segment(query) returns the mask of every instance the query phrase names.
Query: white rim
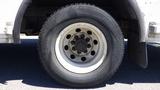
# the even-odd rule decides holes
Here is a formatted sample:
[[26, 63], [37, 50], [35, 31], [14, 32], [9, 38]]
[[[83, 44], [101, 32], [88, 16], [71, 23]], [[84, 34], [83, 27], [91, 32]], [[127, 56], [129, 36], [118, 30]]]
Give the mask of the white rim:
[[[55, 48], [52, 49], [55, 50], [57, 58], [60, 64], [66, 69], [72, 72], [77, 73], [88, 73], [93, 71], [97, 69], [103, 62], [106, 56], [107, 52], [107, 42], [102, 32], [95, 26], [91, 24], [83, 22], [78, 22], [80, 23], [75, 23], [68, 26], [61, 31], [57, 39], [55, 44]], [[91, 40], [87, 42], [84, 42], [84, 44], [89, 44], [93, 47], [89, 48], [86, 48], [87, 52], [83, 52], [82, 50], [81, 54], [77, 54], [78, 50], [80, 51], [80, 49], [77, 49], [77, 51], [74, 51], [71, 49], [70, 48], [74, 46], [74, 45], [71, 45], [70, 46], [70, 42], [76, 40], [75, 37], [75, 35], [80, 35], [83, 34], [84, 36], [84, 41], [87, 36], [88, 38], [92, 39]], [[92, 32], [92, 35], [88, 35], [87, 33], [87, 29], [88, 30]], [[66, 39], [66, 37], [69, 33], [71, 35], [70, 39]], [[93, 40], [94, 42], [94, 39], [98, 41], [98, 44], [94, 45]], [[81, 32], [77, 32], [74, 30], [78, 29], [76, 28], [81, 29]], [[90, 55], [90, 54], [94, 49], [95, 54], [94, 55]], [[74, 59], [69, 57], [70, 54], [74, 55]], [[64, 47], [66, 45], [70, 49], [65, 50]], [[82, 62], [82, 58], [84, 58], [85, 56], [85, 61], [83, 60]], [[75, 42], [78, 42], [79, 38], [78, 40]], [[75, 45], [76, 46], [78, 46], [79, 45]], [[81, 40], [82, 41], [83, 43], [83, 40]], [[75, 38], [72, 38], [73, 37]]]

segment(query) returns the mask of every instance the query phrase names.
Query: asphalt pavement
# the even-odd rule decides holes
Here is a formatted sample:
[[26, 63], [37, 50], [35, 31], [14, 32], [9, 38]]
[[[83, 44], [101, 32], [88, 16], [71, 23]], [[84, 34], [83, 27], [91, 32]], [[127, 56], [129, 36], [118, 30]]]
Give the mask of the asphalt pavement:
[[[22, 43], [18, 45], [10, 44], [1, 44], [0, 47], [0, 90], [44, 90], [63, 89], [71, 89], [55, 82], [45, 71], [41, 65], [38, 54], [37, 47], [37, 40], [22, 40]], [[160, 48], [157, 48], [152, 46], [148, 46], [148, 50], [149, 66], [147, 69], [143, 69], [127, 59], [127, 57], [125, 57], [117, 73], [110, 80], [106, 82], [106, 85], [101, 87], [93, 88], [91, 89], [110, 90], [160, 90]], [[127, 56], [127, 53], [124, 55]]]

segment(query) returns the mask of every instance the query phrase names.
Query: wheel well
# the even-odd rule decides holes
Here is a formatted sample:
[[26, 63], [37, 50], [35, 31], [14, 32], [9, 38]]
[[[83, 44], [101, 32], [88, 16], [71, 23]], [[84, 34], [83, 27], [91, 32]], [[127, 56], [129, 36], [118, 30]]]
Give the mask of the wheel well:
[[19, 32], [29, 35], [38, 35], [43, 24], [48, 17], [58, 9], [67, 5], [79, 3], [86, 3], [97, 6], [108, 12], [118, 23], [120, 26], [125, 38], [127, 38], [129, 37], [129, 33], [133, 33], [139, 37], [136, 38], [140, 38], [140, 28], [137, 14], [134, 9], [130, 4], [131, 3], [127, 2], [132, 0], [122, 0], [124, 1], [118, 0], [75, 0], [66, 0], [68, 1], [60, 0], [32, 0], [32, 3], [30, 3], [24, 14], [21, 25], [21, 31]]

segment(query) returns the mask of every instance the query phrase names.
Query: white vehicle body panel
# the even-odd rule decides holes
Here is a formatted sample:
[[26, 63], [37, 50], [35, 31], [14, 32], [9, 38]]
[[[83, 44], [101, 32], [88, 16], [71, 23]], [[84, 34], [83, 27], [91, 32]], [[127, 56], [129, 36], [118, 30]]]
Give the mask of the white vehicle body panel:
[[23, 0], [0, 0], [0, 43], [12, 43], [13, 41], [12, 35], [13, 31], [14, 24], [16, 17], [18, 11], [21, 4]]
[[[13, 30], [16, 17], [19, 9], [23, 1], [24, 0], [0, 0], [0, 43], [13, 43]], [[145, 41], [146, 41], [150, 42], [151, 40], [150, 41], [148, 37], [149, 27], [149, 23], [151, 22], [155, 22], [156, 24], [156, 32], [154, 33], [160, 33], [160, 11], [159, 13], [160, 5], [160, 0], [135, 0], [141, 12], [142, 17], [144, 21], [143, 20], [144, 24], [144, 26], [140, 28], [142, 29], [143, 28], [145, 36]], [[158, 38], [158, 39], [154, 41], [156, 42], [160, 41], [160, 38]]]
[[153, 32], [156, 34], [160, 34], [160, 11], [159, 13], [160, 5], [160, 0], [136, 0], [139, 7], [141, 11], [141, 15], [143, 16], [144, 20], [144, 24], [145, 28], [144, 26], [145, 34], [145, 41], [148, 42], [160, 43], [160, 39], [159, 35], [158, 37], [154, 35], [152, 36], [154, 37], [150, 37], [149, 34], [150, 30], [149, 32], [149, 24], [152, 23], [156, 23], [155, 28], [157, 29]]

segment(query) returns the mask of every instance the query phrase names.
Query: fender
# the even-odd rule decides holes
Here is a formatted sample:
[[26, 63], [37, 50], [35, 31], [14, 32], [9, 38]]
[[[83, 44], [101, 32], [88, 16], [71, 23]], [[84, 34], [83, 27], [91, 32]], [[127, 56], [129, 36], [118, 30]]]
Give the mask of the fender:
[[31, 0], [23, 0], [23, 1], [20, 6], [17, 14], [16, 17], [14, 24], [13, 33], [13, 37], [14, 43], [20, 43], [20, 33], [21, 25], [23, 18], [25, 12], [27, 8], [31, 2]]
[[140, 29], [139, 34], [140, 34], [139, 38], [139, 42], [146, 42], [147, 32], [147, 30], [145, 24], [145, 20], [142, 14], [140, 7], [138, 6], [138, 2], [135, 0], [128, 0], [128, 4], [129, 6], [133, 11], [136, 16], [137, 19], [139, 24], [139, 31]]
[[138, 5], [137, 3], [139, 3], [135, 0], [128, 0], [128, 4], [135, 14], [138, 21], [139, 29], [139, 35], [134, 34], [134, 33], [130, 35], [131, 36], [127, 39], [129, 40], [128, 43], [128, 52], [129, 60], [132, 60], [133, 61], [143, 68], [147, 68], [148, 64], [148, 59], [147, 46], [146, 42], [147, 34], [147, 27], [145, 25], [145, 20], [142, 14], [141, 10]]

